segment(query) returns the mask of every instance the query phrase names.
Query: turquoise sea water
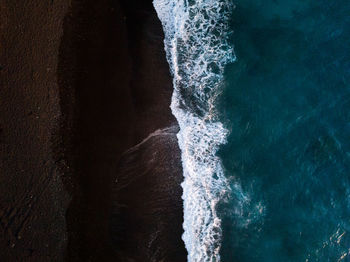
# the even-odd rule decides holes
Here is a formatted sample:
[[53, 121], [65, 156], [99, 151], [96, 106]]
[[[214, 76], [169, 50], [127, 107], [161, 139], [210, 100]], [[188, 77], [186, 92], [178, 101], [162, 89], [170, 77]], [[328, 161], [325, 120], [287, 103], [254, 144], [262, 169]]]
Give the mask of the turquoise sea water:
[[188, 252], [188, 262], [210, 262], [225, 261], [229, 262], [350, 261], [350, 62], [350, 1], [294, 0], [154, 0], [154, 5], [164, 29], [167, 58], [173, 78], [174, 91], [172, 99], [171, 108], [180, 126], [178, 137], [183, 167], [184, 233], [182, 237]]
[[236, 6], [229, 26], [234, 32], [231, 38], [237, 58], [236, 62], [228, 65], [225, 70], [225, 87], [217, 105], [221, 121], [230, 132], [227, 144], [221, 146], [219, 153], [227, 178], [233, 185], [240, 184], [241, 190], [232, 189], [230, 200], [219, 205], [219, 216], [222, 220], [222, 245], [220, 253], [221, 261], [267, 261], [271, 262], [304, 261], [350, 261], [350, 77], [350, 1], [340, 0], [329, 1], [321, 0], [234, 0]]

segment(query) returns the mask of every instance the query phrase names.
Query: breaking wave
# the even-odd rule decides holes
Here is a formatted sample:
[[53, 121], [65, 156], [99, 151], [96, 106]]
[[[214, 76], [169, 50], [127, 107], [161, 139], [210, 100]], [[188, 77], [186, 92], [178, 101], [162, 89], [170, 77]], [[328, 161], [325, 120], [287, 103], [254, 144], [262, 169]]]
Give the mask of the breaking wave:
[[216, 155], [220, 146], [226, 142], [228, 131], [218, 119], [215, 109], [215, 100], [222, 90], [224, 67], [235, 60], [233, 48], [229, 43], [228, 38], [230, 33], [228, 21], [234, 7], [230, 0], [154, 0], [154, 6], [162, 23], [165, 35], [165, 48], [173, 79], [174, 90], [172, 98], [171, 108], [180, 126], [178, 137], [179, 145], [182, 152], [182, 158], [184, 177], [183, 188], [184, 212], [183, 237], [188, 253], [188, 261], [220, 261], [219, 253], [221, 245], [221, 221], [217, 213], [217, 204], [222, 200], [228, 197], [230, 186], [225, 176], [220, 158]]

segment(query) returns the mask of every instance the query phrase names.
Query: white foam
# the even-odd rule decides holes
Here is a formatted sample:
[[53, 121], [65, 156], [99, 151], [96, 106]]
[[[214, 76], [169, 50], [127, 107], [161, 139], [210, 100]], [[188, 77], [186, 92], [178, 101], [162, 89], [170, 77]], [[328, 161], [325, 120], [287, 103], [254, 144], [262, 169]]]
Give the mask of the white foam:
[[173, 77], [174, 91], [172, 99], [171, 108], [180, 126], [178, 137], [179, 145], [181, 150], [184, 176], [183, 188], [184, 212], [183, 237], [188, 253], [188, 261], [220, 261], [219, 253], [221, 245], [221, 221], [217, 213], [217, 203], [228, 197], [230, 186], [225, 176], [220, 158], [216, 156], [219, 147], [226, 142], [228, 132], [218, 120], [216, 114], [214, 104], [223, 84], [223, 72], [226, 64], [235, 60], [233, 49], [228, 42], [229, 31], [228, 20], [233, 7], [230, 0], [154, 0], [154, 6], [162, 23], [165, 35], [165, 49]]

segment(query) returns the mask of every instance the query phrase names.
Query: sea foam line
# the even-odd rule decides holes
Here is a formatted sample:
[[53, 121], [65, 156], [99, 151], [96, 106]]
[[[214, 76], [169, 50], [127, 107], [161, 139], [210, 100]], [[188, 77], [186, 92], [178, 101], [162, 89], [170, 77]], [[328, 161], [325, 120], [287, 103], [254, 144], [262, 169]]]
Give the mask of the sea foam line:
[[188, 261], [220, 261], [219, 253], [221, 245], [221, 221], [217, 213], [217, 204], [228, 196], [230, 190], [229, 184], [225, 176], [220, 158], [216, 156], [220, 146], [226, 142], [228, 131], [217, 119], [214, 103], [223, 86], [223, 74], [225, 65], [235, 60], [233, 50], [228, 41], [229, 31], [228, 20], [234, 6], [230, 0], [154, 0], [154, 6], [162, 23], [165, 35], [164, 43], [168, 61], [173, 77], [174, 92], [172, 98], [171, 108], [180, 126], [180, 130], [177, 136], [182, 154], [182, 159], [184, 178], [182, 185], [184, 206], [183, 240], [188, 251]]

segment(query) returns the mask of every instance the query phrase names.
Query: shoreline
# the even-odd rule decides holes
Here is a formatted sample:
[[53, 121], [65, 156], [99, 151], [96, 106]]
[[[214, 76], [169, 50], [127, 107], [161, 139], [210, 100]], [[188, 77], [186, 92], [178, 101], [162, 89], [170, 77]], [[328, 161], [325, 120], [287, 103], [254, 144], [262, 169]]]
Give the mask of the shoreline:
[[[144, 174], [139, 183], [132, 183], [133, 190], [140, 186], [144, 193], [159, 189], [158, 195], [146, 194], [141, 198], [131, 190], [115, 194], [115, 182], [119, 176], [128, 177], [121, 167], [127, 150], [139, 143], [154, 131], [177, 125], [169, 107], [173, 87], [164, 49], [162, 28], [151, 1], [111, 1], [73, 0], [24, 3], [17, 1], [2, 0], [2, 27], [7, 28], [1, 34], [1, 43], [5, 50], [1, 53], [2, 99], [1, 134], [1, 168], [4, 172], [4, 181], [1, 185], [0, 209], [4, 233], [0, 243], [2, 257], [16, 260], [25, 258], [29, 261], [45, 261], [49, 258], [55, 261], [125, 261], [135, 254], [136, 260], [148, 256], [152, 262], [152, 252], [162, 256], [174, 256], [175, 261], [186, 261], [186, 252], [181, 239], [183, 218], [181, 192], [182, 172], [174, 128], [167, 136], [153, 137], [141, 151], [132, 155], [144, 159], [132, 162], [135, 168], [132, 172], [138, 172], [138, 167], [147, 165], [156, 172]], [[137, 223], [152, 223], [144, 215], [155, 210], [154, 215], [169, 215], [158, 222], [163, 225], [173, 221], [171, 235], [165, 228], [159, 245], [168, 251], [149, 248], [137, 254], [128, 253], [136, 244], [148, 246], [149, 236], [155, 233], [152, 228], [142, 232], [142, 240], [137, 233], [128, 237], [127, 245], [121, 248], [112, 236], [111, 227], [119, 223], [118, 216], [111, 217], [114, 206], [123, 200], [139, 205], [146, 198], [152, 203], [157, 200], [159, 205], [152, 211], [152, 207], [139, 208], [134, 218]], [[147, 155], [158, 154], [160, 158], [150, 164]], [[157, 181], [143, 188], [145, 181]], [[15, 225], [25, 228], [22, 234]], [[136, 225], [131, 223], [126, 231]], [[159, 167], [163, 167], [159, 174]]]
[[[126, 260], [125, 253], [115, 242], [110, 242], [111, 235], [110, 228], [125, 214], [110, 218], [112, 206], [121, 200], [112, 195], [113, 182], [118, 179], [119, 174], [118, 160], [124, 152], [138, 143], [154, 131], [174, 124], [176, 120], [171, 114], [169, 106], [172, 89], [172, 83], [165, 56], [162, 29], [151, 1], [124, 1], [117, 2], [101, 1], [97, 3], [92, 1], [82, 4], [78, 1], [73, 2], [71, 13], [67, 15], [61, 45], [61, 58], [60, 65], [63, 82], [70, 78], [70, 83], [64, 82], [61, 86], [61, 93], [69, 92], [69, 86], [74, 86], [74, 101], [71, 95], [66, 95], [67, 100], [61, 102], [61, 107], [67, 106], [69, 111], [72, 104], [76, 104], [77, 118], [64, 123], [62, 134], [67, 131], [76, 130], [71, 142], [75, 146], [67, 159], [77, 178], [67, 185], [79, 189], [73, 193], [73, 199], [68, 210], [67, 218], [69, 238], [67, 259], [71, 261], [87, 260], [98, 261]], [[126, 249], [133, 249], [133, 245], [141, 242], [128, 236]], [[128, 194], [124, 198], [129, 199], [127, 204], [140, 202], [144, 200]], [[124, 230], [131, 231], [134, 224], [129, 224]], [[150, 231], [144, 235], [145, 239], [154, 232]], [[134, 161], [132, 165], [136, 166], [142, 164]], [[140, 259], [146, 255], [139, 254]], [[70, 71], [66, 67], [73, 66]], [[177, 197], [181, 202], [181, 194]], [[138, 217], [142, 219], [142, 211]], [[136, 174], [131, 172], [130, 177]]]

